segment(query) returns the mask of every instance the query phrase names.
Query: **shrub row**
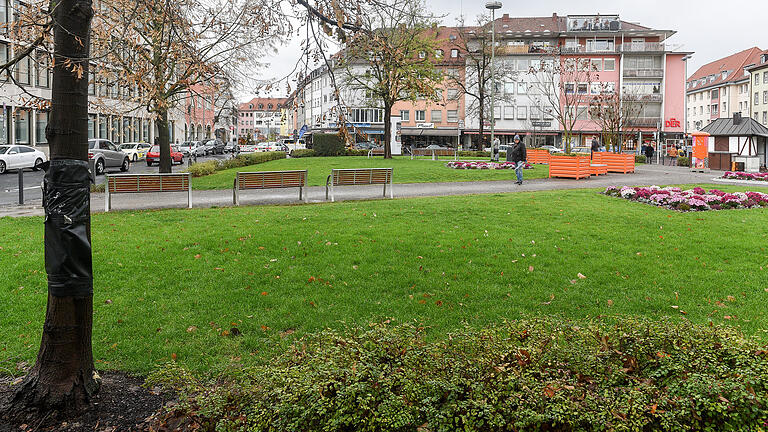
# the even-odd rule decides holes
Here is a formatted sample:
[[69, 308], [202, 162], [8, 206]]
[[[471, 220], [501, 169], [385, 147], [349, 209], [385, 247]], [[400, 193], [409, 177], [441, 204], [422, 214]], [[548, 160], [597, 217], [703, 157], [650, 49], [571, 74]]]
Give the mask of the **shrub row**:
[[253, 153], [241, 154], [234, 158], [225, 160], [211, 160], [199, 163], [195, 163], [188, 167], [187, 171], [191, 173], [193, 177], [200, 177], [209, 175], [218, 171], [259, 164], [274, 160], [283, 159], [287, 156], [285, 152], [262, 152], [258, 153]]
[[635, 158], [635, 163], [643, 163], [643, 164], [647, 162], [647, 159], [645, 155], [637, 155], [636, 153]]
[[[323, 156], [314, 149], [303, 149], [299, 150], [295, 150], [291, 152], [291, 157], [293, 158], [314, 157]], [[354, 149], [345, 149], [344, 152], [332, 156], [368, 156], [368, 150]]]
[[338, 134], [317, 134], [313, 136], [313, 141], [312, 146], [317, 156], [337, 156], [344, 155], [346, 150], [344, 142]]
[[677, 165], [679, 166], [686, 167], [690, 167], [690, 159], [687, 157], [678, 157], [677, 160]]
[[656, 321], [614, 317], [592, 322], [572, 322], [546, 318], [515, 321], [480, 330], [466, 329], [436, 341], [426, 340], [424, 328], [408, 325], [390, 326], [382, 324], [339, 332], [328, 330], [300, 339], [289, 351], [259, 367], [233, 368], [215, 379], [201, 381], [174, 363], [150, 376], [149, 385], [161, 385], [178, 391], [182, 401], [168, 412], [166, 419], [184, 419], [207, 431], [460, 431], [464, 432], [483, 431], [760, 431], [768, 418], [768, 359], [765, 348], [728, 327], [700, 326], [668, 319]]

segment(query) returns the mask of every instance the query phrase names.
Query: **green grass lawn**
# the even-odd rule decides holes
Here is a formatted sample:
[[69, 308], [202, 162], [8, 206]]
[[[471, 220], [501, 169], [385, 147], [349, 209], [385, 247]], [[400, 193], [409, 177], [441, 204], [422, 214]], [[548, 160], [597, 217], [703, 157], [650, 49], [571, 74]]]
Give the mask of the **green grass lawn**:
[[[543, 192], [339, 203], [314, 205], [123, 212], [93, 215], [93, 234], [95, 278], [94, 352], [98, 367], [146, 372], [172, 357], [196, 371], [214, 370], [232, 361], [260, 362], [306, 332], [385, 320], [422, 323], [434, 338], [463, 326], [478, 326], [528, 315], [544, 314], [580, 319], [602, 315], [630, 314], [736, 326], [768, 341], [768, 290], [768, 209], [681, 213], [600, 195], [593, 190]], [[34, 362], [46, 304], [41, 218], [0, 219], [0, 268], [4, 269], [0, 294], [0, 374], [11, 371], [19, 361]], [[236, 337], [224, 333], [235, 326], [243, 333]]]
[[[194, 189], [231, 189], [236, 171], [253, 171], [308, 170], [308, 186], [324, 186], [327, 178], [333, 168], [359, 168], [382, 167], [393, 168], [393, 179], [395, 183], [422, 183], [497, 180], [513, 180], [515, 175], [513, 170], [457, 170], [446, 167], [447, 159], [436, 161], [425, 159], [411, 160], [407, 157], [398, 157], [388, 160], [378, 157], [369, 159], [364, 157], [321, 157], [286, 159], [272, 161], [252, 166], [222, 171], [205, 177], [193, 178], [192, 183]], [[533, 170], [525, 170], [524, 176], [528, 179], [548, 177], [548, 165], [535, 165]]]

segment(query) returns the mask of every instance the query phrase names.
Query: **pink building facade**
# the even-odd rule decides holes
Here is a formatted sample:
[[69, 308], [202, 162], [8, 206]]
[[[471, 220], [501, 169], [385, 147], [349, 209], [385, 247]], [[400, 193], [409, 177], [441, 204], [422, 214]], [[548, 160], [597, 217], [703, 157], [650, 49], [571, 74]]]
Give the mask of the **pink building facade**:
[[190, 87], [186, 101], [185, 118], [185, 140], [190, 141], [203, 140], [213, 138], [214, 134], [216, 110], [215, 105], [215, 98], [214, 89], [200, 84], [197, 84]]

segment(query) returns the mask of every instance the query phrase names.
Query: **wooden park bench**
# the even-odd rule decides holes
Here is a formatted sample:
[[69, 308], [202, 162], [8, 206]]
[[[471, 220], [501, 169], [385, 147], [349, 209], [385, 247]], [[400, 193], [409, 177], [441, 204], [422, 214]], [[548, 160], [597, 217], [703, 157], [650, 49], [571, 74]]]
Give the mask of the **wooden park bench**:
[[370, 158], [374, 156], [384, 156], [385, 152], [384, 148], [383, 147], [379, 147], [377, 148], [373, 148], [369, 150], [368, 154], [368, 158]]
[[550, 154], [548, 150], [544, 149], [526, 149], [527, 157], [527, 162], [531, 164], [548, 164], [550, 159]]
[[550, 157], [549, 170], [549, 177], [560, 177], [578, 179], [585, 178], [589, 178], [591, 174], [590, 162], [589, 157], [573, 156], [553, 156]]
[[359, 168], [355, 169], [333, 169], [326, 182], [326, 201], [330, 194], [331, 202], [335, 201], [334, 191], [334, 187], [341, 186], [372, 185], [382, 184], [384, 187], [383, 197], [387, 197], [387, 185], [390, 185], [390, 198], [393, 198], [393, 190], [392, 186], [393, 168]]
[[303, 189], [306, 185], [307, 174], [307, 170], [292, 170], [290, 171], [245, 172], [238, 172], [234, 180], [233, 193], [233, 204], [239, 207], [240, 197], [240, 191], [248, 190], [287, 188], [299, 188], [299, 201], [304, 200], [303, 195]]
[[191, 185], [191, 173], [169, 173], [151, 174], [106, 174], [105, 199], [105, 212], [109, 212], [111, 207], [112, 195], [122, 193], [142, 193], [165, 192], [187, 192], [188, 198], [188, 208], [192, 208]]
[[608, 167], [607, 164], [597, 164], [594, 163], [590, 164], [590, 169], [591, 175], [597, 176], [602, 175], [607, 175], [608, 169], [607, 171]]
[[440, 156], [449, 156], [453, 158], [453, 160], [458, 160], [458, 153], [457, 149], [449, 148], [432, 149], [422, 148], [412, 149], [411, 155], [411, 159], [417, 156], [432, 156], [432, 160], [438, 160]]
[[595, 152], [593, 155], [593, 163], [600, 164], [606, 164], [608, 172], [628, 174], [627, 173], [635, 173], [635, 156], [632, 154], [623, 154], [608, 152]]

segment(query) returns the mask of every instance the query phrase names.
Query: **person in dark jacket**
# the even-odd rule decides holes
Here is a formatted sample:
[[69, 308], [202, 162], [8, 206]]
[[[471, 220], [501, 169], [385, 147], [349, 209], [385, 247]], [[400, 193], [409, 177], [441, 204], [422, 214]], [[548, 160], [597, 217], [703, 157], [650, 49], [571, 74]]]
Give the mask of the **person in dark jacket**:
[[654, 149], [652, 145], [650, 144], [648, 144], [645, 149], [645, 153], [647, 161], [647, 163], [652, 163], [652, 158], [654, 154]]
[[525, 146], [520, 139], [519, 135], [515, 135], [514, 139], [514, 143], [509, 151], [511, 152], [511, 160], [515, 165], [515, 171], [517, 179], [517, 184], [522, 186], [523, 182], [523, 171], [527, 157], [527, 152]]

